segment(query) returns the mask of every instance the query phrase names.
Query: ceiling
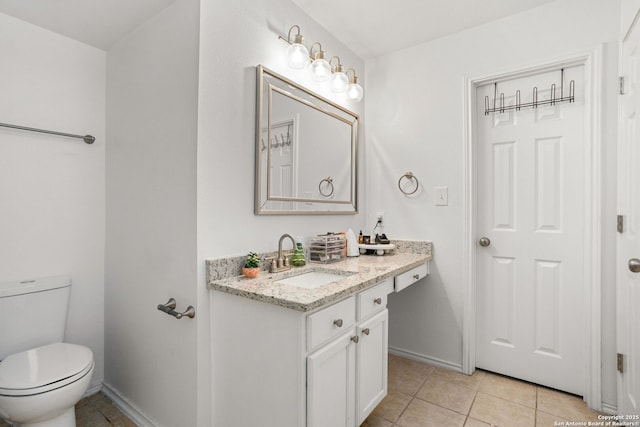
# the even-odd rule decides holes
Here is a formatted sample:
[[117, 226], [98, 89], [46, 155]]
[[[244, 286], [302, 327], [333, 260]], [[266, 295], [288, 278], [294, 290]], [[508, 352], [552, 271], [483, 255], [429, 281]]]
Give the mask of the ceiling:
[[[396, 0], [392, 2], [388, 0], [291, 0], [337, 38], [364, 59], [370, 58], [428, 41], [535, 7], [555, 0]], [[0, 0], [0, 12], [4, 13], [104, 50], [109, 49], [115, 42], [166, 7], [175, 0]]]
[[365, 59], [378, 56], [429, 41], [536, 7], [555, 0], [368, 0], [291, 0], [344, 44], [348, 46], [359, 56]]
[[0, 12], [12, 16], [103, 50], [107, 50], [117, 41], [166, 7], [175, 0], [0, 0]]

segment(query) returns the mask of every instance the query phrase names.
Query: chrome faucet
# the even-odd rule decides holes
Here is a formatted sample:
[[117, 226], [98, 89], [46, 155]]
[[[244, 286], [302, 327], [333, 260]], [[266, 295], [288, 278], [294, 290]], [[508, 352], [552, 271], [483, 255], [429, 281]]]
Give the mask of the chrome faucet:
[[282, 251], [282, 246], [283, 242], [286, 238], [290, 239], [293, 245], [293, 250], [297, 247], [294, 238], [289, 234], [284, 234], [279, 238], [278, 248], [278, 252], [277, 259], [273, 261], [270, 267], [270, 272], [276, 272], [285, 271], [291, 269], [288, 258], [284, 257]]

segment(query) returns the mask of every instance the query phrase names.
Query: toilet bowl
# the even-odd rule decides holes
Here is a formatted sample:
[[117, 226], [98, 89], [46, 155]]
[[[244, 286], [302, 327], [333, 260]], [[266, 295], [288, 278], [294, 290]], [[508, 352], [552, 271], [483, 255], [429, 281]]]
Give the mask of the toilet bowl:
[[75, 405], [82, 397], [88, 388], [94, 367], [93, 355], [90, 349], [77, 345], [65, 343], [54, 343], [8, 356], [0, 364], [0, 416], [15, 426], [26, 427], [66, 427], [75, 426]]
[[88, 389], [94, 368], [93, 353], [88, 347], [63, 342], [71, 289], [71, 278], [64, 276], [6, 282], [0, 282], [0, 417], [15, 426], [24, 427], [75, 427], [75, 405]]

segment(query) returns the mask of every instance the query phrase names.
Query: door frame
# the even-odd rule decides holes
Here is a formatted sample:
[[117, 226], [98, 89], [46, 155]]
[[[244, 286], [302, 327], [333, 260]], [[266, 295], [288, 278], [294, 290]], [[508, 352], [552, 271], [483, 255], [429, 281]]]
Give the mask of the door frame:
[[476, 364], [476, 285], [477, 183], [476, 116], [476, 90], [479, 86], [501, 80], [523, 77], [557, 69], [566, 66], [584, 65], [585, 77], [585, 175], [586, 188], [585, 199], [587, 209], [585, 213], [583, 258], [585, 267], [585, 296], [584, 303], [586, 320], [584, 338], [586, 344], [584, 374], [584, 399], [589, 407], [600, 411], [602, 406], [601, 361], [601, 215], [601, 97], [602, 75], [602, 44], [593, 49], [571, 53], [559, 58], [553, 58], [522, 67], [472, 78], [464, 77], [463, 166], [462, 202], [463, 206], [463, 268], [462, 289], [463, 295], [462, 344], [462, 370], [466, 375], [474, 372]]

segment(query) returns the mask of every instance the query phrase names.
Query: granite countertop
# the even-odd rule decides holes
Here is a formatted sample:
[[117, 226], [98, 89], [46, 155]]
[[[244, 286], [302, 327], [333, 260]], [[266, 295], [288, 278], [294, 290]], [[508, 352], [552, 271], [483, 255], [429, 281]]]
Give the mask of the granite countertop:
[[[383, 256], [367, 255], [345, 259], [336, 263], [324, 264], [308, 263], [303, 267], [294, 267], [290, 270], [279, 273], [270, 273], [262, 270], [258, 277], [251, 279], [241, 276], [217, 278], [208, 267], [207, 285], [209, 289], [228, 293], [304, 312], [341, 300], [355, 293], [372, 286], [387, 278], [395, 276], [427, 262], [432, 259], [430, 243], [427, 251], [422, 253], [412, 253], [394, 252]], [[313, 271], [318, 271], [344, 275], [343, 279], [313, 289], [309, 289], [288, 285], [276, 284], [275, 281]]]

